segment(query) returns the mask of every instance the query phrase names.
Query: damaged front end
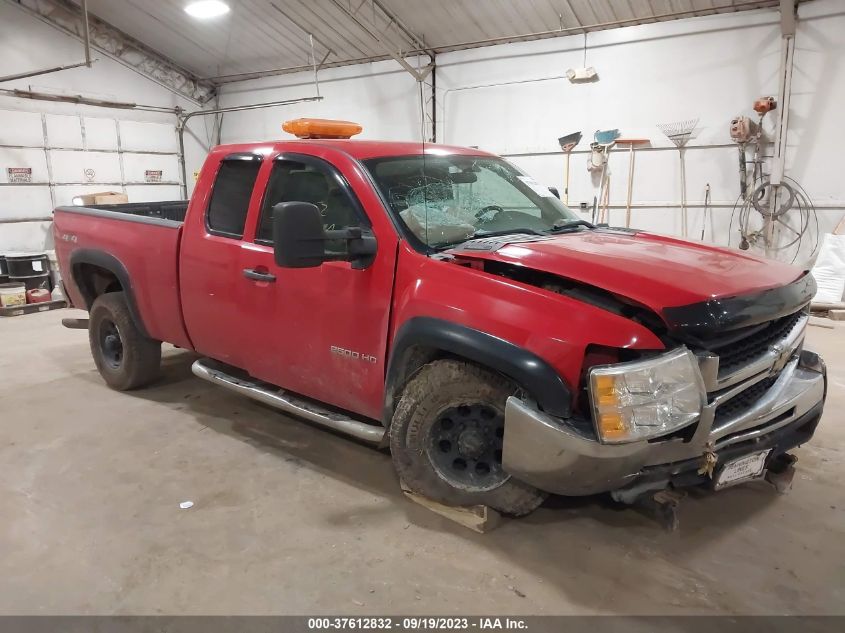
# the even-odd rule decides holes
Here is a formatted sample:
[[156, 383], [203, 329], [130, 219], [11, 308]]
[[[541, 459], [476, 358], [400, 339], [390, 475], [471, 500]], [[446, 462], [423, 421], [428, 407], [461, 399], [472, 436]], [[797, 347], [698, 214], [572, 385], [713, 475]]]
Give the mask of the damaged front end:
[[[590, 368], [586, 378], [593, 432], [580, 432], [578, 426], [547, 415], [526, 401], [511, 397], [507, 403], [503, 458], [503, 467], [514, 476], [544, 490], [564, 495], [585, 495], [607, 492], [622, 503], [647, 503], [660, 509], [673, 508], [678, 498], [661, 498], [660, 491], [703, 485], [718, 489], [764, 476], [781, 490], [789, 486], [794, 458], [787, 452], [811, 438], [819, 422], [826, 393], [826, 370], [818, 355], [802, 348], [808, 317], [806, 306], [815, 288], [811, 277], [805, 275], [792, 284], [763, 293], [665, 311], [667, 352], [642, 360]], [[676, 362], [669, 373], [649, 370], [663, 359]], [[679, 359], [689, 359], [694, 365], [694, 378], [687, 375]]]

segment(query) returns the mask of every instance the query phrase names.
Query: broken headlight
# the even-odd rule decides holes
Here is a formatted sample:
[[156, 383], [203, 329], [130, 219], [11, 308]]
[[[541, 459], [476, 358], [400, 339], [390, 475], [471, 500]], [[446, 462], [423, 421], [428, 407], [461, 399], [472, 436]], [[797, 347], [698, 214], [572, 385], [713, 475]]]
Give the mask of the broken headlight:
[[697, 421], [706, 400], [706, 392], [695, 356], [684, 346], [668, 353], [644, 360], [594, 367], [590, 371], [590, 394], [594, 418], [599, 439], [604, 443], [622, 443], [653, 438], [669, 433]]

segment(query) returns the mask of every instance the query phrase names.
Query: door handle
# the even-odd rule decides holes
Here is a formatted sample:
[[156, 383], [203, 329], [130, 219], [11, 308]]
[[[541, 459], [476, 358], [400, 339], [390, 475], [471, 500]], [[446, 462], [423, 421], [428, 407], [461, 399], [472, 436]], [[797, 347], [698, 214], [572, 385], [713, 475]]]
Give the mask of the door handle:
[[246, 278], [258, 281], [269, 282], [275, 282], [276, 278], [274, 274], [267, 272], [260, 272], [254, 269], [248, 268], [243, 269], [243, 274]]

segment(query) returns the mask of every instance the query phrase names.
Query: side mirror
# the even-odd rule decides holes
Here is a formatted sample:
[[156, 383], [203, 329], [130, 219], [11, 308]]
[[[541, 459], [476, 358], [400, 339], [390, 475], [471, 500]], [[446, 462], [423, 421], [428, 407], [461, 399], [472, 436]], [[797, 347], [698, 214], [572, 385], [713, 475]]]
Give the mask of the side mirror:
[[560, 199], [560, 195], [559, 190], [555, 187], [548, 187], [549, 191], [557, 198]]
[[[326, 261], [351, 261], [354, 268], [365, 268], [373, 261], [377, 248], [375, 237], [364, 234], [361, 228], [355, 227], [328, 231], [324, 229], [322, 217], [318, 208], [314, 204], [302, 202], [286, 202], [277, 204], [273, 208], [273, 233], [275, 262], [278, 266], [288, 268], [302, 268], [317, 267]], [[341, 246], [340, 250], [327, 250], [327, 245], [330, 241]]]

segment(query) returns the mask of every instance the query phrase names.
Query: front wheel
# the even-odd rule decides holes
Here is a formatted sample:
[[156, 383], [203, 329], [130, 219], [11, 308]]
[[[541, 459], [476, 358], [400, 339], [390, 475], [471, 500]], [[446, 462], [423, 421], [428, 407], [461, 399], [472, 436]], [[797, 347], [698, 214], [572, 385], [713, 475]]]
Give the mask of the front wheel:
[[109, 387], [121, 391], [133, 389], [144, 385], [155, 379], [159, 375], [161, 356], [161, 343], [144, 336], [138, 329], [130, 312], [123, 292], [114, 292], [101, 295], [94, 302], [89, 313], [89, 341], [93, 358], [99, 372]]
[[516, 393], [516, 387], [502, 376], [471, 364], [455, 360], [439, 360], [424, 366], [406, 385], [393, 417], [390, 428], [390, 444], [393, 461], [400, 477], [411, 490], [450, 505], [486, 505], [504, 513], [517, 516], [528, 514], [542, 503], [546, 494], [510, 476], [502, 467], [505, 404], [508, 397]]

